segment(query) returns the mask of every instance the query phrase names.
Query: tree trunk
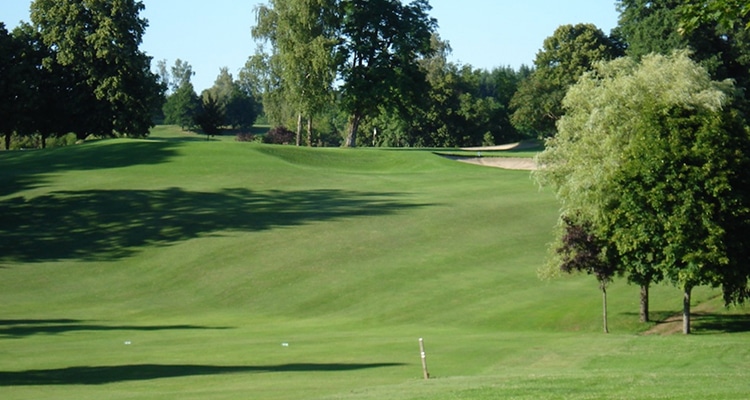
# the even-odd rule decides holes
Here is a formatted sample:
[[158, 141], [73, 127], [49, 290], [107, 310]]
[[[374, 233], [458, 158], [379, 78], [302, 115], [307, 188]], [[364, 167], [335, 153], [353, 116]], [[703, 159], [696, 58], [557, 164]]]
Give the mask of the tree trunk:
[[10, 150], [11, 140], [11, 133], [6, 133], [4, 134], [5, 144], [5, 148], [6, 150]]
[[690, 286], [685, 286], [684, 290], [683, 305], [683, 333], [687, 335], [691, 333], [690, 320], [691, 297], [691, 293], [692, 287]]
[[302, 114], [298, 113], [297, 125], [296, 136], [296, 146], [300, 146], [301, 145], [301, 141], [302, 121]]
[[649, 317], [649, 284], [644, 284], [640, 286], [640, 322], [645, 323], [649, 322], [650, 318]]
[[607, 305], [607, 298], [606, 287], [603, 283], [601, 286], [603, 303], [603, 325], [604, 333], [609, 333], [608, 326]]
[[361, 119], [361, 115], [355, 113], [350, 116], [348, 131], [345, 146], [348, 147], [356, 147], [356, 139], [357, 133]]
[[313, 118], [314, 117], [310, 116], [307, 121], [307, 135], [308, 147], [312, 147], [313, 145], [313, 136], [312, 132], [313, 124]]

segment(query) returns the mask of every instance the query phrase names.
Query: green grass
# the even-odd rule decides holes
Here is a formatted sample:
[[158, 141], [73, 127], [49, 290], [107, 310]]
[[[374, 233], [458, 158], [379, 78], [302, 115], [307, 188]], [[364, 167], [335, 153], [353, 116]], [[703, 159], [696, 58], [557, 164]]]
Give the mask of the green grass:
[[[172, 128], [158, 128], [150, 140], [104, 140], [66, 148], [0, 153], [0, 378], [1, 399], [237, 399], [326, 399], [745, 398], [748, 377], [750, 322], [745, 309], [723, 310], [714, 290], [702, 288], [693, 295], [703, 314], [696, 316], [694, 336], [644, 336], [637, 320], [637, 289], [618, 281], [609, 291], [611, 335], [600, 334], [600, 295], [593, 277], [578, 276], [543, 283], [537, 279], [558, 209], [552, 195], [537, 189], [527, 173], [457, 163], [426, 151], [296, 148], [221, 141], [183, 134]], [[680, 294], [668, 286], [652, 290], [653, 315], [663, 319], [680, 309]], [[422, 381], [417, 338], [424, 337], [432, 380]]]

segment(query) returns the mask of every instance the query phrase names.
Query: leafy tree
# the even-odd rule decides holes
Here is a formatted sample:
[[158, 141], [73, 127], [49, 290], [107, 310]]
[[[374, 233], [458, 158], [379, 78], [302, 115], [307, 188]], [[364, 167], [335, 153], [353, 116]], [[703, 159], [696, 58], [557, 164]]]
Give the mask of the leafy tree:
[[700, 25], [707, 23], [715, 23], [722, 27], [732, 30], [738, 27], [742, 27], [745, 29], [750, 29], [750, 3], [744, 0], [713, 0], [709, 1], [685, 1], [680, 5], [681, 23], [681, 30], [689, 32], [695, 29]]
[[427, 0], [416, 0], [406, 5], [397, 0], [349, 0], [341, 2], [343, 19], [338, 54], [344, 62], [338, 65], [342, 82], [341, 91], [342, 108], [349, 114], [346, 143], [347, 148], [356, 146], [359, 127], [365, 116], [375, 116], [380, 108], [408, 113], [412, 104], [418, 103], [420, 95], [426, 90], [425, 74], [417, 60], [432, 53], [431, 38], [436, 26], [436, 21], [427, 15], [431, 8]]
[[172, 93], [168, 95], [162, 109], [165, 117], [164, 123], [178, 125], [184, 130], [194, 127], [195, 117], [201, 106], [201, 100], [195, 92], [191, 80], [194, 75], [191, 65], [187, 62], [180, 59], [177, 59], [171, 69], [171, 75], [166, 70], [166, 66], [160, 64], [161, 76], [168, 75]]
[[138, 16], [144, 8], [142, 2], [133, 0], [36, 0], [31, 5], [31, 19], [45, 45], [51, 50], [51, 56], [43, 63], [49, 68], [56, 64], [72, 71], [74, 75], [82, 78], [79, 89], [86, 89], [74, 104], [80, 108], [85, 108], [89, 119], [78, 119], [74, 130], [80, 136], [96, 131], [101, 134], [110, 135], [117, 133], [136, 136], [146, 136], [152, 124], [152, 111], [161, 106], [163, 89], [156, 76], [150, 70], [150, 57], [138, 49], [148, 22]]
[[18, 65], [17, 60], [19, 53], [15, 40], [6, 29], [4, 24], [0, 21], [0, 134], [3, 135], [6, 149], [10, 149], [10, 145], [11, 137], [17, 126], [17, 102], [16, 98], [20, 88], [15, 83], [18, 79], [19, 72], [17, 71]]
[[194, 126], [194, 118], [201, 106], [201, 100], [195, 92], [192, 83], [188, 82], [178, 87], [175, 92], [168, 96], [163, 108], [166, 124], [174, 124], [178, 125], [184, 130]]
[[243, 91], [239, 85], [235, 82], [232, 92], [225, 106], [225, 111], [226, 123], [231, 126], [243, 130], [249, 130], [254, 124], [257, 117], [257, 107], [256, 102], [250, 93]]
[[186, 61], [177, 58], [174, 65], [171, 68], [170, 90], [175, 91], [181, 87], [191, 83], [192, 77], [196, 74], [193, 70], [191, 65]]
[[274, 81], [266, 86], [278, 92], [274, 94], [297, 110], [297, 145], [301, 144], [301, 129], [303, 114], [308, 118], [308, 143], [312, 143], [312, 119], [325, 105], [333, 100], [332, 87], [336, 74], [336, 63], [334, 47], [338, 40], [337, 35], [339, 23], [338, 6], [336, 0], [271, 0], [268, 5], [261, 6], [257, 9], [258, 21], [252, 32], [253, 36], [257, 41], [270, 44], [272, 53], [260, 56], [269, 61], [255, 64], [272, 70], [262, 75]]
[[[737, 87], [747, 90], [750, 86], [750, 32], [744, 27], [750, 20], [746, 14], [728, 12], [722, 17], [716, 17], [725, 22], [719, 23], [709, 18], [691, 18], [690, 28], [685, 30], [686, 13], [690, 13], [700, 8], [702, 13], [712, 10], [709, 14], [714, 15], [720, 2], [662, 0], [619, 0], [618, 5], [620, 18], [617, 30], [627, 44], [627, 54], [638, 58], [654, 52], [667, 55], [676, 50], [688, 49], [692, 51], [691, 58], [706, 68], [715, 80], [733, 79]], [[746, 112], [750, 111], [750, 105], [746, 98], [739, 105]], [[734, 95], [742, 99], [745, 93], [738, 90]], [[734, 20], [727, 19], [729, 15], [733, 15]]]
[[225, 116], [225, 122], [221, 125], [226, 125], [242, 129], [250, 129], [253, 125], [257, 116], [255, 101], [251, 94], [242, 89], [239, 81], [235, 81], [226, 67], [222, 67], [217, 77], [213, 86], [203, 92], [204, 99], [209, 95], [216, 99]]
[[213, 136], [217, 135], [221, 132], [221, 128], [225, 120], [225, 116], [221, 106], [216, 98], [214, 98], [212, 94], [207, 94], [203, 99], [201, 108], [197, 112], [195, 115], [195, 123], [206, 135], [208, 141], [212, 135]]
[[620, 49], [616, 42], [592, 24], [578, 24], [576, 25], [564, 25], [557, 28], [553, 35], [545, 39], [542, 49], [538, 52], [534, 61], [535, 69], [531, 75], [520, 83], [518, 89], [510, 103], [513, 113], [510, 120], [518, 130], [528, 134], [533, 133], [540, 137], [554, 136], [556, 129], [555, 124], [563, 113], [562, 101], [568, 88], [585, 72], [591, 69], [596, 62], [620, 57]]
[[560, 269], [565, 273], [584, 272], [596, 277], [602, 292], [603, 322], [603, 329], [605, 333], [609, 333], [607, 311], [607, 286], [618, 271], [617, 261], [612, 251], [607, 250], [607, 241], [597, 236], [589, 221], [576, 221], [573, 216], [563, 215], [562, 220], [564, 227], [560, 245], [555, 249], [559, 259]]
[[670, 56], [654, 55], [644, 57], [640, 64], [627, 58], [600, 65], [571, 88], [565, 99], [566, 115], [560, 120], [558, 136], [547, 141], [547, 149], [537, 157], [542, 168], [535, 173], [540, 183], [552, 186], [563, 204], [563, 216], [578, 215], [590, 223], [595, 236], [607, 239], [607, 248], [617, 249], [617, 257], [631, 280], [664, 278], [682, 289], [684, 294], [684, 333], [690, 332], [690, 295], [693, 287], [700, 285], [722, 286], [726, 304], [743, 302], [748, 296], [749, 267], [745, 263], [749, 256], [750, 202], [746, 188], [748, 184], [750, 139], [746, 130], [728, 106], [730, 84], [712, 81], [707, 71], [694, 63], [684, 51]]
[[222, 67], [212, 87], [205, 90], [202, 94], [204, 98], [210, 94], [223, 107], [225, 107], [234, 92], [235, 87], [235, 83], [231, 73], [230, 74], [227, 67]]

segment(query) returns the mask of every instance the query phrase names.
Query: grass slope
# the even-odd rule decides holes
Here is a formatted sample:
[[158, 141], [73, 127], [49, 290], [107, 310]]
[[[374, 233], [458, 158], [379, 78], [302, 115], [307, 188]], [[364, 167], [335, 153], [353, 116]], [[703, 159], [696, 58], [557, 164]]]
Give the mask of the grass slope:
[[[543, 260], [558, 207], [550, 194], [537, 190], [527, 172], [497, 170], [453, 162], [425, 151], [313, 149], [201, 140], [167, 130], [150, 140], [106, 140], [67, 148], [0, 154], [0, 230], [3, 240], [0, 262], [0, 395], [4, 399], [48, 398], [61, 399], [223, 399], [246, 398], [281, 399], [314, 398], [327, 399], [654, 398], [742, 398], [746, 397], [748, 320], [742, 310], [722, 311], [713, 291], [703, 288], [694, 295], [708, 313], [696, 319], [696, 336], [642, 336], [637, 321], [637, 289], [618, 282], [609, 290], [612, 335], [600, 334], [600, 296], [592, 277], [575, 277], [540, 283], [535, 272]], [[679, 292], [666, 286], [653, 289], [652, 308], [660, 319], [679, 309]], [[417, 340], [424, 336], [433, 380], [422, 382]]]

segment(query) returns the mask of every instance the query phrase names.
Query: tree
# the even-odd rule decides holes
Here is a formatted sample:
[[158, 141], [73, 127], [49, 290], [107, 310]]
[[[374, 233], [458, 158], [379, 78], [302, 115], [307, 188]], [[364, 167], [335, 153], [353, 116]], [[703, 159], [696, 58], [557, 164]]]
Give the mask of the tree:
[[250, 129], [254, 124], [257, 117], [257, 106], [252, 94], [245, 92], [236, 81], [233, 86], [233, 90], [225, 106], [225, 113], [226, 123], [232, 127], [246, 131]]
[[165, 123], [179, 125], [183, 130], [188, 129], [194, 126], [194, 118], [201, 106], [201, 100], [195, 92], [192, 83], [188, 82], [178, 88], [175, 92], [168, 96], [163, 108], [165, 116]]
[[[617, 30], [627, 44], [627, 55], [637, 58], [653, 53], [668, 55], [676, 50], [691, 49], [691, 58], [708, 70], [714, 80], [733, 79], [737, 87], [747, 90], [750, 86], [750, 30], [745, 29], [745, 25], [750, 21], [746, 13], [741, 12], [741, 7], [732, 12], [726, 8], [726, 13], [717, 13], [721, 3], [729, 3], [733, 1], [704, 1], [650, 0], [620, 0], [617, 7], [620, 12], [619, 26]], [[740, 90], [734, 94], [743, 101], [736, 105], [746, 112], [750, 111], [750, 103]], [[699, 12], [703, 17], [686, 17], [695, 12]], [[686, 18], [690, 18], [689, 29], [685, 28]], [[706, 15], [716, 15], [720, 23]]]
[[260, 46], [262, 57], [268, 61], [255, 64], [272, 70], [262, 75], [273, 81], [266, 84], [267, 88], [276, 91], [275, 95], [297, 110], [297, 145], [301, 144], [301, 129], [303, 114], [308, 118], [308, 144], [312, 143], [312, 119], [325, 105], [333, 100], [332, 86], [336, 75], [336, 63], [334, 47], [338, 40], [339, 15], [337, 2], [333, 0], [271, 0], [269, 4], [257, 8], [257, 24], [252, 31], [253, 37], [262, 44], [267, 42], [271, 47], [271, 54], [265, 54]]
[[578, 215], [590, 223], [595, 236], [607, 239], [607, 247], [615, 248], [625, 273], [637, 279], [666, 279], [683, 290], [684, 333], [690, 332], [690, 293], [698, 285], [722, 286], [726, 305], [747, 300], [750, 269], [745, 262], [750, 254], [750, 200], [747, 193], [750, 141], [747, 130], [729, 107], [731, 84], [713, 81], [707, 71], [691, 60], [685, 51], [670, 56], [652, 55], [644, 57], [641, 63], [625, 58], [598, 65], [595, 71], [584, 75], [565, 97], [566, 115], [560, 120], [558, 136], [547, 140], [547, 149], [537, 157], [542, 168], [535, 174], [541, 184], [552, 186], [563, 205], [562, 215]]
[[195, 92], [191, 79], [194, 74], [192, 67], [189, 63], [178, 58], [171, 70], [171, 87], [172, 93], [168, 96], [164, 104], [163, 109], [166, 124], [173, 124], [178, 125], [184, 130], [193, 127], [196, 113], [198, 112], [201, 106], [201, 100]]
[[85, 90], [77, 100], [76, 106], [84, 110], [89, 119], [78, 119], [74, 130], [80, 138], [94, 130], [101, 134], [110, 135], [117, 133], [135, 136], [146, 136], [152, 124], [152, 111], [161, 106], [163, 89], [156, 76], [150, 70], [150, 58], [139, 49], [148, 22], [138, 16], [144, 8], [143, 2], [131, 0], [35, 0], [31, 5], [31, 19], [43, 42], [52, 52], [43, 65], [48, 68], [57, 65], [69, 70], [81, 79], [77, 89]]
[[14, 39], [6, 29], [4, 24], [0, 21], [0, 134], [3, 135], [6, 149], [10, 149], [10, 143], [11, 137], [17, 126], [17, 99], [19, 88], [15, 83], [19, 77], [17, 60], [19, 53]]
[[221, 106], [216, 98], [215, 98], [210, 93], [203, 97], [202, 105], [195, 115], [195, 124], [199, 126], [206, 135], [208, 141], [211, 136], [215, 136], [221, 132], [221, 126], [224, 124], [225, 116]]
[[376, 115], [380, 108], [408, 113], [426, 88], [425, 74], [417, 60], [432, 53], [431, 38], [437, 22], [426, 14], [431, 8], [426, 0], [416, 0], [406, 5], [397, 0], [350, 0], [341, 2], [343, 15], [342, 36], [337, 51], [343, 62], [338, 66], [342, 82], [341, 91], [343, 109], [349, 114], [348, 130], [345, 146], [356, 147], [358, 129], [364, 117]]
[[563, 229], [564, 229], [560, 244], [556, 249], [561, 271], [568, 273], [583, 272], [596, 277], [602, 292], [603, 322], [604, 333], [609, 333], [607, 310], [607, 295], [606, 288], [618, 271], [617, 261], [613, 252], [607, 250], [607, 240], [597, 237], [589, 221], [575, 221], [574, 216], [562, 215]]
[[576, 25], [564, 25], [557, 28], [553, 35], [545, 39], [542, 49], [538, 52], [534, 61], [535, 69], [531, 75], [520, 83], [518, 89], [510, 103], [513, 112], [511, 120], [516, 129], [525, 133], [545, 137], [554, 136], [556, 130], [555, 123], [563, 114], [562, 100], [568, 88], [585, 72], [591, 69], [596, 61], [609, 60], [621, 55], [617, 43], [592, 24], [578, 24]]
[[715, 23], [722, 27], [730, 29], [734, 29], [739, 26], [745, 29], [750, 29], [750, 3], [743, 0], [713, 0], [711, 1], [695, 1], [683, 2], [680, 6], [681, 22], [681, 30], [687, 32], [694, 30], [700, 25], [706, 23]]

